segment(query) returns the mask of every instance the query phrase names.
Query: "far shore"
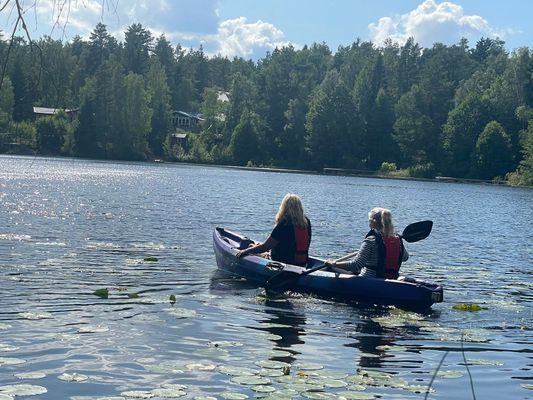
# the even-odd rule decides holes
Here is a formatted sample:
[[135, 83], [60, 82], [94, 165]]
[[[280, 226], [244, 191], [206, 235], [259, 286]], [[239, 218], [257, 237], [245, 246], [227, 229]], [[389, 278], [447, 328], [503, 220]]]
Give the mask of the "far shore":
[[[35, 158], [63, 158], [94, 161], [119, 162], [138, 162], [191, 165], [213, 167], [262, 172], [272, 172], [302, 174], [323, 175], [346, 176], [366, 178], [387, 179], [402, 180], [419, 181], [476, 184], [491, 185], [501, 185], [511, 187], [515, 186], [508, 185], [506, 181], [498, 181], [438, 176], [434, 178], [422, 178], [406, 176], [401, 176], [393, 174], [380, 174], [379, 171], [345, 169], [337, 168], [325, 168], [321, 171], [294, 169], [275, 167], [249, 166], [242, 166], [219, 164], [196, 163], [190, 162], [169, 161], [157, 159], [141, 161], [129, 160], [99, 159], [87, 159], [75, 157], [67, 157], [55, 155], [16, 153], [2, 153], [0, 156], [15, 156]], [[523, 188], [523, 187], [530, 188], [529, 186], [517, 186]]]

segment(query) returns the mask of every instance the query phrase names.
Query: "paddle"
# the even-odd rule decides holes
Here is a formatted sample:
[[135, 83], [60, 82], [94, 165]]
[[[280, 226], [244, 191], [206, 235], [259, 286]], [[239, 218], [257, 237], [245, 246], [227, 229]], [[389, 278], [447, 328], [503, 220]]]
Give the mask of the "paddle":
[[[287, 271], [283, 270], [269, 279], [266, 283], [265, 288], [266, 292], [276, 293], [280, 293], [287, 290], [291, 286], [295, 284], [299, 279], [314, 272], [318, 271], [327, 267], [327, 262], [310, 269], [299, 271]], [[407, 226], [399, 237], [410, 243], [419, 241], [426, 238], [430, 233], [434, 222], [427, 220], [414, 223]], [[358, 252], [353, 252], [334, 261], [336, 262], [340, 262], [348, 259], [356, 255]]]

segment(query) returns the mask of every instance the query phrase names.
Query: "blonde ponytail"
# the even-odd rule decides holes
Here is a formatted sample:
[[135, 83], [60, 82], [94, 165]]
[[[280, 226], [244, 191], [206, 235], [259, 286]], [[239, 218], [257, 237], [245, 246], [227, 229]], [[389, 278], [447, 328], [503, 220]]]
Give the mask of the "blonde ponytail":
[[392, 221], [392, 215], [390, 210], [383, 208], [377, 207], [372, 209], [369, 213], [369, 219], [375, 223], [377, 230], [381, 232], [384, 236], [392, 236], [394, 233], [394, 227]]

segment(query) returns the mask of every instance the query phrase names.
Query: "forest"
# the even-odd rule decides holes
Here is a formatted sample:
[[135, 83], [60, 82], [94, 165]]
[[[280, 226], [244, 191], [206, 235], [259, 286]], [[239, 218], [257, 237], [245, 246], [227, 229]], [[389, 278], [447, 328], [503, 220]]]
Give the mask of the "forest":
[[[323, 42], [297, 48], [290, 46], [276, 49], [257, 61], [206, 55], [202, 49], [185, 49], [171, 44], [164, 35], [156, 38], [139, 23], [128, 26], [122, 43], [110, 35], [105, 25], [99, 22], [87, 40], [78, 37], [66, 42], [45, 37], [32, 41], [19, 37], [12, 38], [0, 37], [0, 152], [127, 160], [158, 160], [250, 166], [262, 166], [321, 171], [331, 168], [423, 178], [439, 176], [497, 181], [515, 185], [533, 185], [533, 53], [528, 47], [509, 52], [501, 39], [483, 38], [471, 45], [465, 39], [454, 45], [435, 44], [430, 48], [422, 48], [412, 38], [402, 45], [390, 41], [381, 46], [358, 39], [333, 51]], [[184, 131], [173, 124], [172, 115], [176, 110], [199, 116], [201, 122], [196, 132]], [[67, 111], [36, 118], [33, 107], [45, 107]]]

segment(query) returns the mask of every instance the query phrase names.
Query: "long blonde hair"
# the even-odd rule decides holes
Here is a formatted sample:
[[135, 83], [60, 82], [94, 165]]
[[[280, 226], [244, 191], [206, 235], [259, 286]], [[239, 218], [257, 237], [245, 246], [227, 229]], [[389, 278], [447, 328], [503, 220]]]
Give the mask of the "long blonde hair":
[[371, 210], [368, 215], [369, 220], [373, 221], [375, 223], [376, 227], [383, 235], [388, 236], [392, 236], [394, 233], [394, 227], [392, 221], [392, 215], [390, 210], [384, 208], [376, 207]]
[[284, 197], [279, 207], [279, 209], [275, 217], [275, 222], [278, 223], [282, 221], [284, 217], [289, 217], [293, 224], [301, 228], [307, 227], [307, 220], [304, 213], [303, 205], [300, 198], [295, 194], [291, 193], [287, 193]]

